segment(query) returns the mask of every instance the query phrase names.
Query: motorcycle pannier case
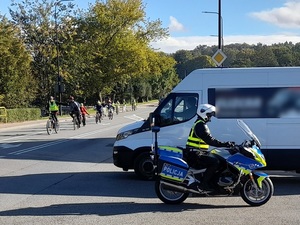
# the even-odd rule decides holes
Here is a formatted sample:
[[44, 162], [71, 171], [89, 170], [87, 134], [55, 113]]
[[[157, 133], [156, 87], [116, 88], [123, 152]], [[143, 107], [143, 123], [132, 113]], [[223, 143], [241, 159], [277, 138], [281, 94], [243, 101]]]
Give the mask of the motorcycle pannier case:
[[171, 156], [162, 155], [159, 157], [158, 164], [158, 172], [159, 174], [162, 178], [178, 182], [183, 182], [188, 172], [189, 167], [187, 163], [180, 158], [175, 157]]

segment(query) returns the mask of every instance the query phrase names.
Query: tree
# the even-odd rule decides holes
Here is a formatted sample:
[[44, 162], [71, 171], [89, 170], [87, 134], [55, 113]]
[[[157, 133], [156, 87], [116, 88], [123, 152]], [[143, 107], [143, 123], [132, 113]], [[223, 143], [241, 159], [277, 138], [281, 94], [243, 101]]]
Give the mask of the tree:
[[[58, 1], [36, 0], [25, 0], [20, 3], [14, 3], [11, 5], [15, 8], [9, 10], [14, 24], [20, 28], [21, 32], [21, 37], [26, 45], [26, 47], [30, 52], [33, 58], [32, 65], [32, 70], [34, 78], [37, 82], [38, 86], [38, 92], [36, 102], [37, 105], [41, 105], [45, 104], [46, 100], [49, 96], [54, 94], [54, 87], [57, 83], [58, 78], [57, 57], [63, 59], [62, 55], [64, 54], [62, 45], [66, 40], [70, 40], [70, 32], [73, 28], [68, 23], [71, 19], [71, 10], [74, 6], [70, 3], [66, 6]], [[67, 73], [64, 69], [63, 64], [61, 61], [61, 74]], [[61, 47], [61, 54], [58, 56], [57, 46]], [[57, 36], [59, 40], [55, 40]]]
[[72, 54], [72, 59], [68, 62], [76, 62], [74, 69], [81, 73], [74, 73], [67, 79], [70, 84], [76, 80], [79, 85], [79, 90], [84, 90], [83, 85], [88, 85], [89, 95], [93, 92], [101, 92], [105, 91], [104, 95], [107, 95], [114, 90], [119, 83], [128, 84], [132, 78], [146, 73], [148, 74], [155, 69], [152, 63], [153, 50], [149, 47], [149, 43], [154, 40], [161, 38], [167, 35], [166, 29], [160, 27], [161, 23], [159, 20], [151, 22], [145, 19], [144, 7], [141, 0], [110, 0], [106, 1], [97, 1], [95, 5], [90, 8], [88, 12], [81, 15], [77, 22], [77, 34], [76, 38], [81, 43], [74, 48], [75, 54]]
[[184, 64], [187, 69], [188, 74], [192, 72], [192, 71], [196, 69], [207, 68], [214, 67], [215, 64], [214, 63], [211, 58], [212, 57], [206, 56], [201, 55], [196, 57], [195, 57], [191, 60], [190, 60]]
[[277, 59], [279, 66], [292, 66], [294, 62], [292, 51], [292, 47], [290, 44], [286, 43], [283, 45], [272, 45], [272, 50]]
[[36, 84], [31, 72], [31, 65], [32, 59], [29, 53], [26, 49], [24, 44], [20, 38], [20, 33], [19, 29], [9, 22], [8, 22], [6, 18], [0, 18], [0, 87], [0, 105], [4, 106], [8, 108], [12, 108], [27, 107], [31, 105], [34, 98], [35, 98]]
[[266, 46], [258, 46], [257, 50], [255, 51], [254, 60], [254, 65], [257, 67], [267, 67], [278, 66], [277, 58], [276, 57], [271, 48], [270, 48]]
[[184, 79], [188, 74], [188, 68], [186, 67], [187, 62], [193, 59], [193, 56], [191, 51], [183, 50], [178, 50], [180, 51], [176, 51], [172, 56], [176, 61], [176, 65], [175, 67], [178, 74], [181, 79]]

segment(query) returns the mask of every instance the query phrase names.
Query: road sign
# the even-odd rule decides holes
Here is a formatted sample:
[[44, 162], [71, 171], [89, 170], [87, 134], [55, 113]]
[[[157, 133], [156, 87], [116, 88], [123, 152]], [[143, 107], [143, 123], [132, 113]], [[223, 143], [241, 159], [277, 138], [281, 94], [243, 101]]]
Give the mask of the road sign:
[[213, 55], [212, 59], [217, 65], [218, 66], [222, 65], [222, 63], [226, 60], [227, 56], [223, 53], [221, 49], [218, 49], [214, 55]]

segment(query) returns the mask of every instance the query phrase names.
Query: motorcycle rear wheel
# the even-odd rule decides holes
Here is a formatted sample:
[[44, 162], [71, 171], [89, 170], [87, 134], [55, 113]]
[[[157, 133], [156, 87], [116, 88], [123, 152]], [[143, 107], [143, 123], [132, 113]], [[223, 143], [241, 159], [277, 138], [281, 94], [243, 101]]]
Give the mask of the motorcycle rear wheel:
[[158, 177], [155, 183], [155, 191], [159, 199], [163, 202], [167, 204], [179, 204], [185, 201], [189, 195], [189, 193], [185, 193], [167, 189], [164, 184], [163, 185], [160, 181], [162, 180], [159, 178]]
[[274, 192], [274, 187], [272, 182], [270, 178], [268, 177], [262, 181], [262, 188], [259, 188], [256, 184], [256, 187], [249, 178], [245, 183], [244, 183], [240, 193], [243, 200], [248, 204], [252, 206], [260, 206], [264, 204], [269, 201], [269, 200], [272, 196]]

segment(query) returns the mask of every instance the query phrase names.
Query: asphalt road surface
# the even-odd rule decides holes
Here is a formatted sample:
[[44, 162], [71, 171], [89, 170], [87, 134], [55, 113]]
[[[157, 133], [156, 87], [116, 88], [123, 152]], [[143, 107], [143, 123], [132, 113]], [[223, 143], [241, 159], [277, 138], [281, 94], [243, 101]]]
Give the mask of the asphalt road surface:
[[61, 119], [61, 131], [57, 134], [47, 135], [45, 128], [45, 121], [41, 121], [19, 124], [12, 126], [0, 126], [0, 224], [71, 224], [107, 224], [117, 225], [122, 224], [138, 225], [145, 224], [149, 225], [214, 224], [296, 224], [300, 224], [300, 176], [294, 173], [278, 171], [270, 172], [275, 189], [274, 195], [268, 203], [260, 207], [249, 207], [239, 196], [227, 197], [190, 197], [181, 205], [167, 205], [163, 203], [156, 197], [153, 181], [142, 181], [137, 179], [133, 171], [124, 172], [112, 164], [112, 148], [117, 131], [121, 126], [147, 117], [154, 107], [148, 106], [142, 106], [133, 112], [120, 113], [110, 120], [106, 117], [101, 124], [96, 124], [93, 117], [88, 118], [87, 126], [73, 131], [70, 119]]

